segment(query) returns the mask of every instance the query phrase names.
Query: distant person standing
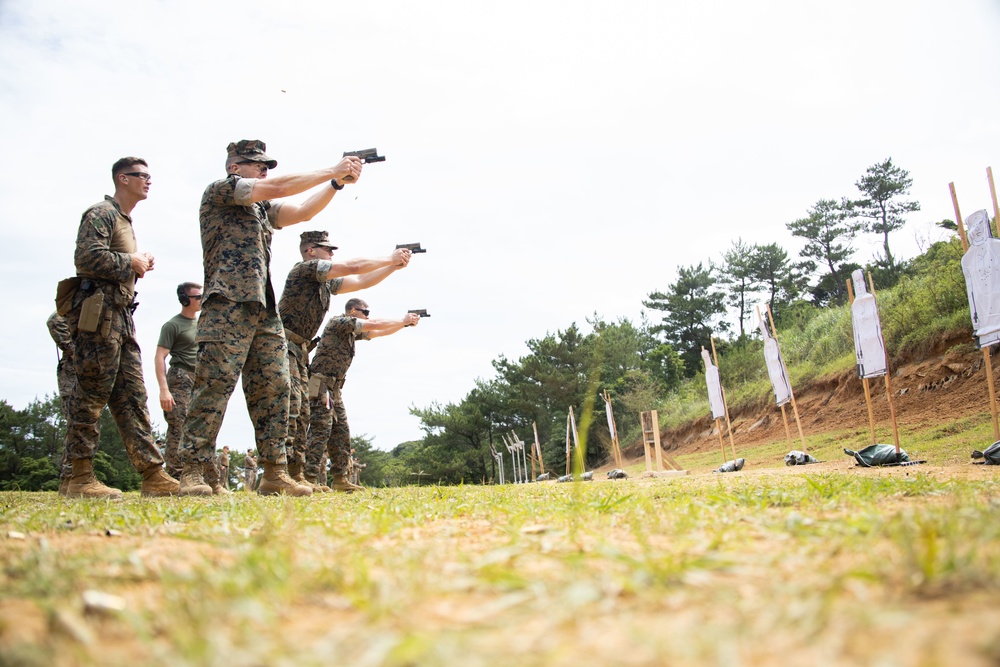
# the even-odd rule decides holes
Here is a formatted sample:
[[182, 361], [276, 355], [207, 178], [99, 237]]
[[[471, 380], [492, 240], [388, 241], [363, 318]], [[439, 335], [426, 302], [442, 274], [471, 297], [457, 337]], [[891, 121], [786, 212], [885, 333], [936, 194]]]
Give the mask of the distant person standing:
[[[197, 327], [197, 315], [201, 308], [202, 285], [192, 282], [184, 282], [177, 287], [177, 294], [181, 307], [180, 313], [174, 316], [161, 327], [155, 355], [155, 374], [159, 388], [159, 401], [168, 427], [163, 455], [166, 462], [167, 471], [173, 476], [179, 477], [182, 467], [178, 451], [186, 419], [194, 377], [197, 349], [195, 339]], [[166, 363], [170, 356], [169, 371]]]
[[218, 456], [218, 468], [222, 486], [228, 490], [229, 484], [230, 454], [230, 450], [228, 446], [224, 446]]
[[[328, 205], [338, 190], [360, 178], [362, 163], [357, 157], [344, 158], [336, 166], [311, 172], [266, 178], [278, 163], [266, 154], [264, 141], [243, 140], [227, 146], [226, 178], [210, 183], [203, 195], [199, 212], [205, 277], [204, 300], [197, 336], [198, 346], [195, 383], [180, 451], [184, 466], [180, 491], [181, 495], [209, 495], [213, 490], [204, 480], [201, 464], [211, 460], [228, 401], [241, 374], [248, 412], [254, 425], [258, 452], [265, 471], [257, 491], [264, 495], [284, 493], [296, 496], [312, 495], [312, 488], [292, 481], [287, 474], [286, 442], [290, 387], [287, 346], [271, 279], [271, 241], [274, 230], [311, 219]], [[302, 203], [271, 201], [302, 193], [321, 186]]]
[[330, 491], [329, 487], [318, 483], [320, 460], [325, 447], [325, 440], [312, 447], [307, 435], [309, 423], [308, 356], [316, 344], [313, 339], [319, 332], [329, 307], [331, 295], [353, 292], [376, 285], [395, 271], [406, 267], [412, 255], [410, 250], [401, 247], [384, 257], [332, 260], [337, 247], [330, 244], [327, 231], [311, 231], [301, 233], [300, 254], [303, 260], [293, 266], [286, 280], [279, 304], [279, 310], [288, 346], [291, 388], [289, 409], [287, 451], [289, 475], [295, 481], [308, 484], [315, 491]]
[[153, 440], [140, 355], [133, 319], [135, 282], [154, 267], [153, 255], [138, 250], [130, 214], [137, 203], [147, 198], [152, 179], [146, 161], [132, 156], [119, 159], [111, 168], [116, 193], [88, 209], [83, 215], [79, 227], [74, 258], [79, 284], [64, 315], [72, 329], [77, 387], [70, 405], [70, 417], [65, 446], [73, 468], [66, 496], [119, 499], [122, 492], [106, 486], [95, 477], [93, 463], [100, 436], [100, 416], [105, 405], [109, 408], [119, 430], [131, 463], [142, 476], [142, 495], [161, 496], [175, 494], [179, 484], [163, 470], [163, 459]]
[[[57, 347], [57, 383], [63, 416], [68, 425], [69, 419], [68, 403], [74, 395], [76, 384], [76, 377], [73, 356], [73, 343], [71, 331], [68, 322], [57, 312], [53, 312], [48, 319], [46, 324], [50, 334]], [[59, 495], [66, 495], [67, 488], [72, 474], [72, 466], [64, 446], [62, 450], [60, 466], [60, 482], [58, 491]]]
[[244, 487], [246, 491], [251, 491], [255, 490], [257, 482], [257, 460], [252, 449], [249, 448], [244, 458]]
[[349, 472], [351, 454], [350, 432], [341, 392], [346, 379], [346, 374], [354, 358], [356, 339], [366, 340], [395, 333], [407, 326], [415, 326], [421, 317], [414, 313], [408, 313], [400, 319], [369, 319], [370, 310], [366, 302], [357, 298], [351, 298], [345, 305], [345, 315], [331, 317], [325, 328], [310, 369], [312, 386], [317, 389], [318, 395], [312, 406], [318, 413], [312, 421], [311, 429], [316, 426], [314, 437], [324, 432], [328, 433], [327, 446], [333, 477], [332, 488], [337, 491], [349, 492], [362, 489], [359, 485], [350, 482]]

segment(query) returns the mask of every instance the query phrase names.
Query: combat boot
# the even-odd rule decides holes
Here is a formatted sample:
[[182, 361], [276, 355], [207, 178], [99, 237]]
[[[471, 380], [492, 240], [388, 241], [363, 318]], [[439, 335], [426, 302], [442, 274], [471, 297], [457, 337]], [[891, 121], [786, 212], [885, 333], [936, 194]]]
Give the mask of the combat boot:
[[365, 488], [362, 486], [356, 485], [349, 481], [346, 474], [334, 474], [332, 488], [334, 491], [350, 493], [356, 491], [360, 491]]
[[148, 469], [142, 473], [143, 479], [141, 487], [141, 495], [147, 497], [162, 497], [166, 496], [177, 495], [179, 490], [179, 481], [166, 473], [162, 466], [155, 466]]
[[205, 496], [212, 495], [212, 488], [204, 482], [201, 463], [185, 463], [180, 480], [178, 495], [183, 496]]
[[313, 476], [305, 476], [305, 483], [312, 488], [314, 492], [325, 493], [331, 492], [334, 490], [329, 487], [325, 485], [319, 483], [317, 477]]
[[106, 486], [94, 476], [93, 459], [74, 459], [72, 463], [72, 475], [67, 486], [66, 496], [72, 498], [91, 498], [115, 500], [120, 500], [122, 496], [122, 491]]
[[203, 477], [206, 484], [211, 488], [213, 495], [227, 495], [231, 492], [223, 486], [220, 479], [219, 470], [215, 463], [210, 461], [203, 464]]
[[301, 462], [297, 461], [290, 461], [287, 465], [288, 475], [293, 481], [300, 485], [309, 485], [306, 480]]
[[307, 486], [300, 485], [290, 478], [288, 474], [287, 465], [268, 462], [263, 462], [264, 473], [259, 482], [257, 492], [261, 495], [287, 494], [293, 496], [308, 496], [312, 494], [312, 489]]

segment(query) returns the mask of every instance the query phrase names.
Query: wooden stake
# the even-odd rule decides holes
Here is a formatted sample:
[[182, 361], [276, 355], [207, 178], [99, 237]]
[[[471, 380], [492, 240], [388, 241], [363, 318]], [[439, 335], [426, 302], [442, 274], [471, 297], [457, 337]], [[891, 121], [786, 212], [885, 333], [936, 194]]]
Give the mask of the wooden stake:
[[723, 456], [723, 465], [729, 460], [726, 458], [726, 454], [724, 446], [724, 440], [721, 427], [720, 418], [716, 418], [715, 421], [718, 433]]
[[783, 420], [783, 423], [786, 434], [786, 437], [790, 451], [793, 447], [787, 417], [784, 404], [783, 403], [780, 407]]
[[994, 237], [1000, 237], [1000, 218], [1000, 206], [998, 206], [998, 201], [991, 167], [987, 167], [987, 174], [991, 195], [994, 211], [994, 220], [997, 227], [994, 231], [997, 232]]
[[567, 415], [566, 432], [566, 475], [571, 474], [571, 457], [570, 414]]
[[[872, 444], [877, 444], [873, 409], [868, 378], [861, 377], [867, 406]], [[846, 282], [849, 300], [849, 304], [853, 304], [854, 299], [853, 286], [850, 278]]]
[[[989, 346], [982, 348], [987, 381], [994, 436], [995, 441], [1000, 440], [1000, 420], [998, 420], [998, 410], [992, 365]], [[963, 248], [963, 254], [968, 251], [968, 242], [961, 215], [954, 183], [950, 183], [949, 187], [951, 194], [958, 228]], [[998, 209], [991, 168], [987, 168], [987, 172], [995, 211], [995, 216]]]
[[575, 456], [579, 463], [581, 472], [583, 471], [584, 463], [582, 459], [582, 453], [580, 449], [578, 433], [573, 408], [571, 405], [569, 411], [569, 415], [572, 425], [572, 431], [575, 455]]
[[[890, 378], [891, 372], [887, 349], [885, 349], [886, 372], [884, 378], [893, 429], [894, 442], [897, 456], [899, 455], [900, 449], [897, 418], [896, 418]], [[877, 298], [875, 295], [875, 289], [871, 273], [869, 271], [868, 276], [869, 286], [871, 293], [877, 304]]]
[[533, 421], [533, 425], [534, 441], [536, 451], [536, 455], [538, 459], [541, 474], [544, 474], [545, 472], [544, 464], [538, 435], [536, 422]]
[[[735, 462], [736, 456], [735, 447], [730, 419], [728, 409], [728, 403], [725, 395], [725, 391], [722, 385], [720, 376], [720, 388], [723, 398], [727, 428], [729, 438], [733, 455], [733, 459]], [[714, 343], [714, 337], [710, 336], [713, 359], [717, 368], [718, 366], [718, 362], [716, 349]]]
[[[795, 398], [794, 391], [791, 385], [791, 381], [789, 376], [789, 389], [790, 399], [802, 449], [803, 452], [807, 452], [803, 432]], [[771, 329], [771, 333], [777, 345], [777, 333], [770, 304], [767, 304], [766, 307], [769, 318]], [[759, 311], [757, 316], [761, 317]], [[787, 422], [786, 424], [786, 432], [787, 430]], [[783, 414], [784, 417], [784, 410], [782, 410]]]

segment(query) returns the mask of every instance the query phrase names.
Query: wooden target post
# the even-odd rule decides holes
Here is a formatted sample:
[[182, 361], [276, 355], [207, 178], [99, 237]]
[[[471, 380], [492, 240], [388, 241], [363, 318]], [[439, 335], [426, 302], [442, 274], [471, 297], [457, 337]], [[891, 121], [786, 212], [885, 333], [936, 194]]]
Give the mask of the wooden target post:
[[[985, 346], [982, 350], [988, 388], [994, 436], [994, 441], [1000, 440], [1000, 422], [998, 422], [998, 412], [993, 371], [989, 346]], [[955, 186], [952, 181], [949, 186], [956, 218], [956, 223], [962, 243], [963, 255], [968, 251], [969, 245], [958, 203]], [[986, 168], [996, 217], [998, 209], [995, 189], [991, 168]]]
[[[660, 439], [660, 430], [658, 422], [658, 414], [656, 410], [640, 412], [640, 421], [642, 432], [646, 466], [644, 477], [666, 477], [686, 475], [687, 473], [675, 459], [663, 450]], [[664, 458], [673, 470], [664, 470], [663, 463]], [[655, 451], [656, 471], [653, 470], [652, 459]]]
[[[886, 366], [886, 371], [884, 377], [887, 398], [893, 430], [894, 443], [897, 456], [900, 452], [899, 434], [890, 379], [891, 373], [887, 346], [884, 350]], [[876, 444], [873, 411], [868, 378], [862, 378], [868, 407], [870, 424], [873, 444]], [[872, 278], [869, 271], [868, 278], [868, 284], [870, 292], [875, 300], [877, 310], [877, 299]], [[853, 305], [854, 297], [853, 290], [850, 279], [847, 279], [849, 300]]]
[[540, 475], [545, 473], [544, 463], [538, 435], [536, 422], [533, 421], [534, 447], [534, 455], [532, 464], [533, 468], [533, 475], [534, 473], [534, 458], [537, 458], [540, 469]]
[[[720, 376], [720, 390], [722, 394], [727, 430], [734, 461], [736, 460], [736, 453], [730, 418], [728, 410], [728, 402], [726, 398], [724, 387], [722, 385]], [[716, 349], [714, 342], [714, 336], [710, 336], [710, 340], [714, 364], [718, 368], [719, 364]], [[725, 451], [723, 446], [723, 454], [725, 460]], [[721, 441], [721, 430], [720, 432], [720, 443]]]
[[[789, 395], [795, 421], [800, 439], [800, 442], [803, 452], [807, 452], [803, 431], [790, 378], [788, 378], [789, 386]], [[766, 308], [770, 325], [771, 333], [777, 346], [777, 333], [770, 305], [769, 303]], [[781, 409], [786, 435], [790, 448], [792, 447], [791, 438], [784, 404], [781, 404]], [[758, 318], [762, 318], [758, 307]]]
[[[877, 442], [873, 409], [871, 398], [870, 385], [868, 378], [862, 377], [862, 381], [869, 419], [870, 432], [872, 444], [876, 444]], [[847, 278], [846, 283], [849, 300], [849, 304], [853, 304], [854, 300], [853, 284], [850, 278]]]
[[[567, 469], [566, 476], [572, 473], [572, 457], [575, 456], [580, 459], [581, 471], [583, 468], [583, 463], [580, 450], [578, 435], [574, 412], [572, 406], [570, 406], [567, 418], [566, 451], [567, 455]], [[572, 437], [572, 448], [571, 445], [571, 435]]]
[[617, 468], [621, 469], [623, 464], [616, 422], [614, 418], [613, 409], [609, 392], [605, 389], [602, 393], [602, 397], [606, 405], [606, 414], [608, 422], [612, 453]]

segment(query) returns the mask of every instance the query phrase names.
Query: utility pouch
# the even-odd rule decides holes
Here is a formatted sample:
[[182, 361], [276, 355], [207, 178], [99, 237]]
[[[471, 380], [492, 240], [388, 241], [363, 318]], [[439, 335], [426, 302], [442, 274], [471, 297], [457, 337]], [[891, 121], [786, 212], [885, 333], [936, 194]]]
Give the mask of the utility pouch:
[[308, 386], [309, 398], [317, 398], [320, 394], [321, 388], [324, 380], [324, 376], [317, 374], [313, 374], [309, 379]]
[[101, 291], [97, 291], [83, 301], [82, 307], [78, 324], [78, 330], [86, 332], [96, 332], [101, 323], [104, 307], [104, 293]]
[[69, 313], [72, 309], [74, 298], [81, 284], [81, 279], [78, 275], [60, 281], [57, 286], [56, 301], [57, 312], [60, 316], [64, 316]]
[[113, 310], [109, 308], [104, 310], [100, 330], [100, 335], [104, 338], [108, 338], [111, 333]]

